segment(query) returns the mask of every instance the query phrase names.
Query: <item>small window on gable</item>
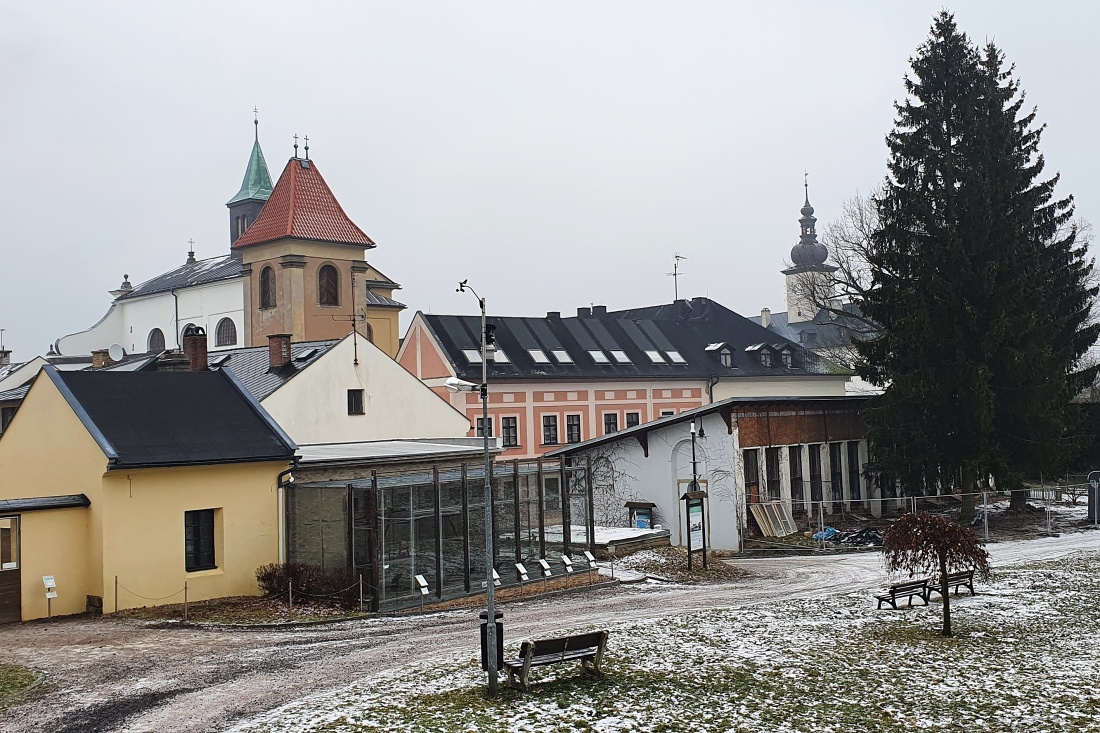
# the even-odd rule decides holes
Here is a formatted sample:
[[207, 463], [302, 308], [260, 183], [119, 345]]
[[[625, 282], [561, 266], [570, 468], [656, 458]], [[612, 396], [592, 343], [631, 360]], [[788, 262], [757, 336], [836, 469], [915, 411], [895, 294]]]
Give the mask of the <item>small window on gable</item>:
[[261, 270], [259, 279], [260, 303], [259, 308], [264, 309], [276, 307], [276, 278], [274, 269], [270, 266], [266, 266]]
[[721, 363], [723, 367], [729, 368], [733, 367], [733, 355], [729, 348], [723, 348], [719, 353], [720, 364]]
[[165, 338], [163, 332], [158, 328], [154, 328], [149, 334], [147, 344], [149, 352], [159, 352], [165, 350]]
[[318, 294], [319, 304], [323, 306], [339, 306], [339, 274], [337, 269], [333, 265], [327, 264], [321, 267], [318, 272]]
[[364, 389], [349, 389], [347, 392], [348, 415], [360, 415], [365, 414], [364, 405]]
[[219, 321], [216, 328], [216, 333], [215, 346], [219, 347], [236, 345], [237, 341], [237, 333], [235, 325], [231, 318], [226, 317]]

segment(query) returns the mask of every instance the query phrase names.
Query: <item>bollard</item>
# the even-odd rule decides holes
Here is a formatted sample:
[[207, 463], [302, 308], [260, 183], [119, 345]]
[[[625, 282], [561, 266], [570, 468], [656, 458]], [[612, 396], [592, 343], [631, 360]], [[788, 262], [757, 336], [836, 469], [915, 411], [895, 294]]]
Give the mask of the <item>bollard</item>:
[[[501, 620], [504, 612], [494, 609], [494, 618], [498, 620], [495, 622], [496, 632], [496, 667], [497, 671], [503, 669], [504, 651], [503, 624]], [[482, 669], [488, 671], [487, 639], [488, 615], [488, 611], [481, 611], [478, 616], [481, 620], [480, 627], [481, 651], [480, 659]]]

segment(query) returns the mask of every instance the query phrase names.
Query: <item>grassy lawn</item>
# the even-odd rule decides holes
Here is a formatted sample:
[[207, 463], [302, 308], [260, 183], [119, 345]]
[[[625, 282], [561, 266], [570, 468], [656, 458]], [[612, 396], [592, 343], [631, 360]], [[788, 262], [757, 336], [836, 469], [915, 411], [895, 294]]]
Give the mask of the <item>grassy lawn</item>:
[[978, 588], [977, 598], [959, 597], [952, 606], [956, 637], [938, 637], [940, 604], [903, 611], [875, 611], [869, 592], [690, 614], [611, 626], [606, 680], [580, 680], [574, 666], [541, 667], [537, 689], [527, 694], [506, 691], [493, 702], [483, 697], [484, 677], [471, 658], [454, 658], [435, 666], [421, 665], [367, 678], [351, 687], [301, 700], [238, 728], [249, 732], [313, 731], [356, 733], [371, 731], [566, 731], [610, 733], [631, 731], [844, 732], [924, 730], [1061, 732], [1100, 731], [1100, 617], [1094, 603], [1100, 584], [1100, 557], [1092, 556], [1011, 569]]
[[5, 708], [20, 697], [35, 681], [38, 677], [37, 673], [20, 666], [7, 664], [0, 664], [0, 709]]

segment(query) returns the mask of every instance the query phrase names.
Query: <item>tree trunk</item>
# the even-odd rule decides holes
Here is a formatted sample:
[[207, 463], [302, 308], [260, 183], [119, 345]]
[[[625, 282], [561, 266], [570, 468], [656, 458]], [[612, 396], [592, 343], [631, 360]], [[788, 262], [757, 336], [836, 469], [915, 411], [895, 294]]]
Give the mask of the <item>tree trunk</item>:
[[975, 512], [976, 503], [975, 484], [975, 472], [972, 467], [964, 466], [961, 473], [961, 498], [960, 517], [959, 522], [964, 526], [968, 526], [973, 519]]
[[949, 591], [946, 555], [940, 555], [940, 591], [943, 603], [942, 614], [943, 612], [943, 624], [942, 635], [947, 636], [952, 636], [952, 632], [950, 610], [950, 595]]

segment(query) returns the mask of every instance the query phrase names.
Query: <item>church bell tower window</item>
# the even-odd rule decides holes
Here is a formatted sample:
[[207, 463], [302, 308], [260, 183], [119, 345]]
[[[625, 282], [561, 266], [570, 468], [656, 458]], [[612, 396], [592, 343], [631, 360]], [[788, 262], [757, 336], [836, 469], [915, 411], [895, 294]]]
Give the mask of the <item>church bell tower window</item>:
[[338, 270], [332, 265], [326, 264], [319, 269], [318, 276], [318, 290], [319, 304], [323, 306], [339, 306], [339, 279]]
[[260, 276], [260, 309], [276, 308], [276, 290], [275, 273], [273, 268], [269, 266], [265, 266], [261, 271]]

